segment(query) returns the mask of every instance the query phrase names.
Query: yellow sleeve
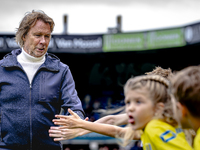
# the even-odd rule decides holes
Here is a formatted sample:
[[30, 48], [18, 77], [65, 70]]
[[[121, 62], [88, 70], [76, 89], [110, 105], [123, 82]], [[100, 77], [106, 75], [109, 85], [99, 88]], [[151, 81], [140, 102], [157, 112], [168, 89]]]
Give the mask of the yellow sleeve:
[[173, 127], [166, 123], [154, 122], [155, 123], [151, 123], [151, 125], [147, 126], [145, 130], [144, 135], [142, 135], [143, 149], [146, 150], [192, 150], [192, 148], [187, 141], [186, 142], [185, 136], [182, 130], [177, 130]]
[[194, 139], [194, 150], [200, 150], [200, 127], [197, 132], [197, 134], [195, 138]]

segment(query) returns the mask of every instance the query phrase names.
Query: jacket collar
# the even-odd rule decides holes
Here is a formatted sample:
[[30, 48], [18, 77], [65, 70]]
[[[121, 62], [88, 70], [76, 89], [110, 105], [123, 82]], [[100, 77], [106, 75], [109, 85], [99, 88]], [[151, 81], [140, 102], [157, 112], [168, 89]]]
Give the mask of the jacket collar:
[[[2, 62], [1, 66], [4, 67], [20, 67], [22, 66], [18, 63], [17, 59], [17, 55], [19, 55], [20, 54], [22, 50], [20, 49], [16, 49], [12, 51], [6, 55], [4, 57], [2, 61]], [[60, 65], [60, 61], [58, 57], [52, 54], [48, 53], [46, 53], [45, 56], [46, 58], [44, 64], [42, 64], [40, 68], [45, 68], [51, 71], [58, 71], [60, 70], [59, 63]]]

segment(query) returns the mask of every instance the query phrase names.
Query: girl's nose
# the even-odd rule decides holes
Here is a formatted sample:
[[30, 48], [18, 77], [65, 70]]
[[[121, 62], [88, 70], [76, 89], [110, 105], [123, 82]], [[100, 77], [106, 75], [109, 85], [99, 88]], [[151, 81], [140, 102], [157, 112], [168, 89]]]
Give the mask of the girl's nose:
[[127, 108], [128, 111], [135, 111], [135, 106], [132, 102]]

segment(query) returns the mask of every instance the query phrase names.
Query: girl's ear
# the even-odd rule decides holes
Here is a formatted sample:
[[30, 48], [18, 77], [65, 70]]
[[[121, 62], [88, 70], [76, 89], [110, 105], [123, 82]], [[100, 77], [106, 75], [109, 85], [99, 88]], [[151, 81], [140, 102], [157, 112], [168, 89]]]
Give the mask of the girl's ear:
[[160, 102], [156, 104], [155, 113], [154, 117], [155, 116], [162, 115], [162, 114], [164, 110], [164, 103]]

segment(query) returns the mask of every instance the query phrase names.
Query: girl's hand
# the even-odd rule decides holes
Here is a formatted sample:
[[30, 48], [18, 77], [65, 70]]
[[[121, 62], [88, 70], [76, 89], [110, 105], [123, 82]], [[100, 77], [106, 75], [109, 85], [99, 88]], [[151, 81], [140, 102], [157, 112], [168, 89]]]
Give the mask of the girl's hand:
[[78, 136], [79, 136], [80, 131], [84, 129], [77, 128], [75, 129], [68, 129], [66, 128], [60, 129], [60, 127], [51, 127], [49, 131], [49, 135], [50, 137], [54, 137], [54, 141], [60, 141], [65, 140], [72, 139]]
[[[71, 129], [74, 128], [79, 128], [81, 124], [81, 121], [85, 121], [83, 120], [75, 113], [70, 109], [68, 109], [68, 112], [72, 115], [70, 116], [60, 115], [56, 115], [55, 117], [60, 119], [53, 119], [54, 124], [57, 125], [63, 126], [65, 128]], [[61, 127], [60, 127], [61, 130], [63, 128]]]
[[[50, 137], [54, 137], [54, 141], [60, 141], [65, 140], [72, 139], [76, 137], [81, 135], [82, 131], [84, 134], [85, 130], [83, 129], [78, 128], [72, 129], [67, 128], [67, 126], [63, 125], [64, 126], [56, 127], [54, 126], [50, 128], [49, 133], [49, 135]], [[54, 119], [54, 123], [56, 122], [60, 122], [60, 124], [64, 124], [62, 122], [65, 120], [59, 121], [61, 119]], [[67, 116], [61, 115], [55, 115], [59, 118], [65, 119], [66, 117]], [[78, 120], [79, 118], [80, 120], [79, 116], [77, 117], [76, 115], [73, 111], [69, 110], [70, 114], [76, 116]], [[90, 119], [87, 117], [86, 116], [85, 121], [87, 121]], [[87, 133], [86, 131], [85, 135]], [[72, 117], [71, 115], [70, 117]]]

